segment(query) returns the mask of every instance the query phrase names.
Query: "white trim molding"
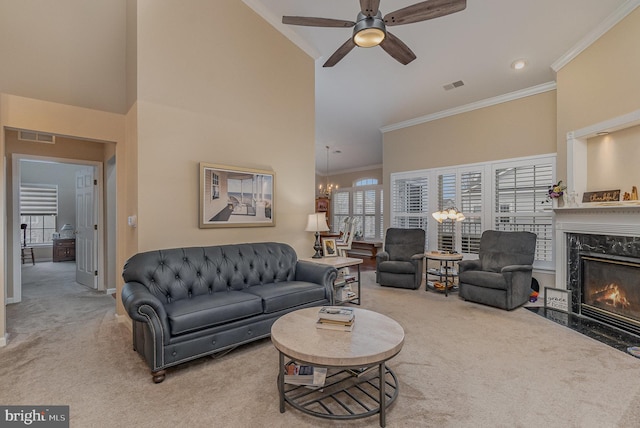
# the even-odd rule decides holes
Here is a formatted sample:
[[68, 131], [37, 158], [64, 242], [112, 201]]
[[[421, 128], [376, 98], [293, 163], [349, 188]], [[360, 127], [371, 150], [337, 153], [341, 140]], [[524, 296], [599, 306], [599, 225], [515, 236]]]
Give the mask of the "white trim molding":
[[616, 25], [640, 5], [640, 0], [628, 0], [584, 37], [573, 47], [552, 64], [551, 67], [556, 73], [570, 62], [612, 28]]
[[389, 125], [380, 128], [380, 131], [384, 133], [421, 124], [456, 115], [511, 101], [546, 92], [556, 90], [556, 82], [548, 82], [543, 84], [520, 90], [457, 107], [428, 115]]

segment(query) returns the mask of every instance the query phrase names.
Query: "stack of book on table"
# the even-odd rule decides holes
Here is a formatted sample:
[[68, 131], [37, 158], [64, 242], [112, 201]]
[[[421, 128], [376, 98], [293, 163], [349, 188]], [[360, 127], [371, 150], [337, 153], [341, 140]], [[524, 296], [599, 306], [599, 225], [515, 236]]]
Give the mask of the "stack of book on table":
[[345, 274], [342, 270], [334, 282], [334, 286], [336, 291], [336, 299], [342, 301], [350, 300], [356, 298], [356, 293], [352, 291], [351, 286], [356, 280], [356, 275]]
[[292, 361], [285, 365], [284, 382], [289, 384], [309, 386], [310, 387], [323, 387], [326, 379], [327, 368], [321, 367], [317, 367], [306, 365], [300, 365]]
[[355, 321], [355, 312], [353, 308], [338, 307], [332, 306], [324, 306], [319, 310], [318, 317], [318, 321], [315, 323], [317, 328], [345, 331], [352, 331]]

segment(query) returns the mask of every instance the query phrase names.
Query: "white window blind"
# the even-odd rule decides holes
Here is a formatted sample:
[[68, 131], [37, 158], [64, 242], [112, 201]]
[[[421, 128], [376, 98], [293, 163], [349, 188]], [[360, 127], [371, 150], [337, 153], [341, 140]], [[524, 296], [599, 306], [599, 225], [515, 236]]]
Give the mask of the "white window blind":
[[480, 238], [483, 230], [482, 226], [483, 206], [483, 188], [482, 171], [469, 171], [460, 173], [460, 198], [461, 204], [460, 209], [466, 217], [461, 224], [461, 252], [469, 254], [478, 254]]
[[536, 254], [535, 259], [539, 261], [552, 263], [553, 259], [553, 214], [548, 204], [544, 204], [549, 186], [553, 183], [553, 176], [554, 168], [552, 163], [549, 162], [495, 169], [495, 187], [494, 224], [495, 230], [510, 231], [529, 231], [537, 234]]
[[[449, 174], [440, 174], [438, 177], [438, 210], [442, 210], [456, 206], [456, 173], [451, 173]], [[455, 247], [455, 230], [456, 226], [454, 221], [446, 220], [438, 224], [438, 249], [446, 251], [453, 251]]]
[[334, 227], [343, 228], [344, 226], [344, 220], [348, 217], [350, 212], [349, 208], [349, 204], [350, 192], [346, 191], [336, 191], [333, 195], [332, 203], [333, 207], [333, 219], [332, 224]]
[[20, 186], [20, 213], [22, 216], [49, 215], [57, 215], [58, 211], [58, 188], [56, 185], [34, 184], [29, 184]]
[[425, 175], [420, 175], [409, 177], [392, 177], [391, 190], [393, 195], [391, 202], [391, 226], [398, 228], [421, 228], [427, 231], [428, 218], [430, 217], [429, 208], [429, 178]]

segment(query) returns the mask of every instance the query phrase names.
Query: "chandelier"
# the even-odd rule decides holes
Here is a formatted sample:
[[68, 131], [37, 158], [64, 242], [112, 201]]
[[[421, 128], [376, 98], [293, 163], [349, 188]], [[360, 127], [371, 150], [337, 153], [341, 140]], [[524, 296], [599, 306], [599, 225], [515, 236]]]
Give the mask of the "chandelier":
[[332, 191], [337, 190], [339, 186], [328, 183], [329, 171], [329, 146], [325, 146], [326, 148], [326, 166], [325, 183], [319, 185], [319, 196], [322, 197], [330, 198]]

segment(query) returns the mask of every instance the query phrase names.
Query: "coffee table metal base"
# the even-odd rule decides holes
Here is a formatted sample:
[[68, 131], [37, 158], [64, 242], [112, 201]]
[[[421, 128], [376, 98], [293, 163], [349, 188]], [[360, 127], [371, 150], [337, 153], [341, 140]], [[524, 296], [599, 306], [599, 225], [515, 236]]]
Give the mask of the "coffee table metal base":
[[[321, 389], [311, 389], [305, 386], [284, 384], [284, 354], [280, 353], [280, 371], [278, 381], [278, 386], [280, 398], [280, 413], [285, 412], [285, 402], [304, 413], [314, 416], [329, 419], [340, 420], [357, 419], [379, 414], [381, 427], [386, 426], [386, 410], [396, 399], [399, 391], [397, 378], [395, 374], [384, 362], [371, 366], [372, 370], [365, 372], [361, 377], [354, 375], [352, 371], [342, 367], [333, 369], [329, 368], [325, 384]], [[379, 381], [384, 378], [384, 382]]]

